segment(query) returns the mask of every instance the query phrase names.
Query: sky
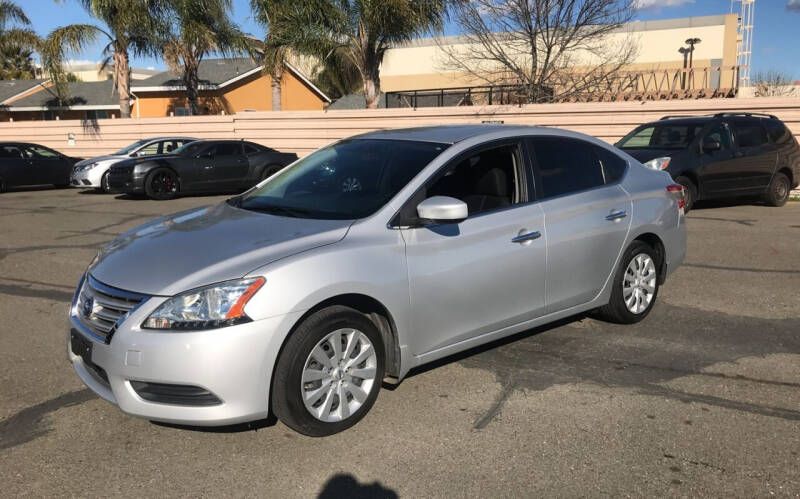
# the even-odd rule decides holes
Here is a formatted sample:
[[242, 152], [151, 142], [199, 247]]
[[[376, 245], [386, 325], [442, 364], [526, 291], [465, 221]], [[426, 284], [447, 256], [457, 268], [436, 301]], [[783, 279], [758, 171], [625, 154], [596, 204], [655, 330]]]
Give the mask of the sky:
[[[778, 70], [795, 79], [800, 79], [800, 10], [800, 0], [756, 0], [752, 64], [754, 73], [760, 70]], [[76, 0], [17, 0], [17, 4], [23, 7], [38, 33], [43, 36], [56, 27], [76, 23], [91, 23], [95, 22], [82, 8]], [[653, 20], [729, 13], [731, 9], [731, 0], [637, 0], [641, 8], [637, 14], [637, 20]], [[262, 38], [265, 31], [254, 22], [249, 7], [249, 0], [234, 0], [233, 17], [244, 31]], [[74, 54], [72, 58], [76, 60], [97, 61], [101, 59], [102, 43], [81, 54]], [[159, 69], [166, 67], [161, 59], [153, 58], [134, 58], [132, 64], [136, 67], [153, 67]], [[451, 25], [447, 30], [449, 34], [456, 33]]]

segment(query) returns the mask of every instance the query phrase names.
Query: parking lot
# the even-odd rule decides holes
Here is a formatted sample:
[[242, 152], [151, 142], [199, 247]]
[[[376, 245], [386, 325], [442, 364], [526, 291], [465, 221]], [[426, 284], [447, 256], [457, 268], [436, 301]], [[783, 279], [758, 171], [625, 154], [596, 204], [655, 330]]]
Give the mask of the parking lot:
[[162, 214], [219, 201], [225, 197], [191, 197], [161, 202], [68, 190], [44, 189], [0, 194], [0, 481], [3, 495], [242, 496], [323, 497], [393, 496], [603, 496], [608, 495], [735, 496], [800, 495], [800, 202], [776, 209], [757, 204], [700, 206], [689, 214], [689, 250], [686, 264], [668, 279], [649, 318], [634, 326], [611, 325], [586, 317], [576, 317], [462, 354], [413, 373], [398, 386], [383, 390], [368, 417], [351, 430], [321, 440], [304, 437], [273, 421], [219, 429], [181, 428], [129, 417], [86, 390], [65, 359], [66, 311], [76, 282], [100, 246], [130, 228]]

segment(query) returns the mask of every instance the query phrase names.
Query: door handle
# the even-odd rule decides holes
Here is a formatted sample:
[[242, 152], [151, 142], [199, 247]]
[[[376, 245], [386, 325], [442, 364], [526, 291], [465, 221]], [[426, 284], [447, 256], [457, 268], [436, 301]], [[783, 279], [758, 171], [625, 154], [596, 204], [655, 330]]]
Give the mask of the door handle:
[[522, 233], [511, 239], [511, 243], [522, 243], [530, 241], [537, 239], [541, 237], [541, 233], [538, 231], [532, 231], [534, 232]]
[[611, 221], [616, 221], [621, 219], [627, 217], [627, 213], [624, 211], [617, 210], [619, 211], [613, 211], [608, 215], [605, 218], [606, 220]]

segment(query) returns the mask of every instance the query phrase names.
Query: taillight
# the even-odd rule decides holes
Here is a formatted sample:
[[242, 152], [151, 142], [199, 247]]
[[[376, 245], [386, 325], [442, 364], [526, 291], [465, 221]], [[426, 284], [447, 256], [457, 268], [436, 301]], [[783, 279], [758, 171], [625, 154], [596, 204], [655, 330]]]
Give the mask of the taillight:
[[666, 189], [670, 194], [674, 196], [677, 201], [679, 209], [682, 213], [685, 205], [685, 195], [683, 186], [679, 184], [672, 184], [666, 187]]

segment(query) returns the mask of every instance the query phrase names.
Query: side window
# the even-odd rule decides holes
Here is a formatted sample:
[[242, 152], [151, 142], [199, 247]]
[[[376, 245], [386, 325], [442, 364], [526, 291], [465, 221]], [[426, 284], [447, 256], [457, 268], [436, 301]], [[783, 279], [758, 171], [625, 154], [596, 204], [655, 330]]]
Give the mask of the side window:
[[237, 143], [221, 143], [216, 146], [215, 156], [236, 156], [242, 154], [241, 144]]
[[649, 147], [655, 128], [656, 127], [650, 126], [642, 129], [636, 132], [621, 144], [621, 146], [626, 148], [645, 147], [643, 148]]
[[172, 153], [175, 149], [179, 148], [184, 143], [181, 141], [169, 140], [162, 142], [161, 150], [161, 154], [168, 154]]
[[517, 204], [520, 198], [519, 159], [519, 147], [515, 145], [506, 145], [473, 153], [448, 169], [426, 188], [425, 197], [440, 196], [448, 196], [461, 200], [467, 204], [470, 216], [480, 213]]
[[792, 135], [783, 123], [774, 119], [763, 120], [766, 126], [768, 135], [771, 141], [777, 145], [785, 145], [791, 141]]
[[627, 166], [627, 161], [610, 151], [602, 147], [597, 146], [593, 146], [602, 171], [604, 180], [606, 184], [614, 183], [620, 180], [624, 174]]
[[736, 141], [739, 148], [746, 148], [759, 147], [768, 142], [766, 131], [756, 119], [736, 119], [732, 121]]
[[261, 152], [258, 148], [250, 144], [244, 144], [245, 154], [249, 155], [254, 154]]
[[56, 159], [60, 157], [58, 153], [52, 150], [43, 147], [37, 146], [30, 146], [26, 148], [26, 154], [29, 158], [48, 159]]
[[154, 155], [159, 154], [160, 142], [155, 142], [145, 146], [136, 153], [138, 157]]
[[596, 160], [591, 144], [576, 139], [554, 138], [536, 138], [531, 140], [538, 170], [542, 196], [548, 198], [576, 192], [604, 185], [604, 176], [600, 162]]
[[0, 147], [0, 158], [15, 159], [22, 159], [23, 157], [21, 150], [16, 146], [11, 146], [8, 145]]
[[717, 123], [712, 126], [703, 138], [703, 142], [720, 142], [722, 150], [729, 150], [732, 144], [728, 128], [721, 123]]

